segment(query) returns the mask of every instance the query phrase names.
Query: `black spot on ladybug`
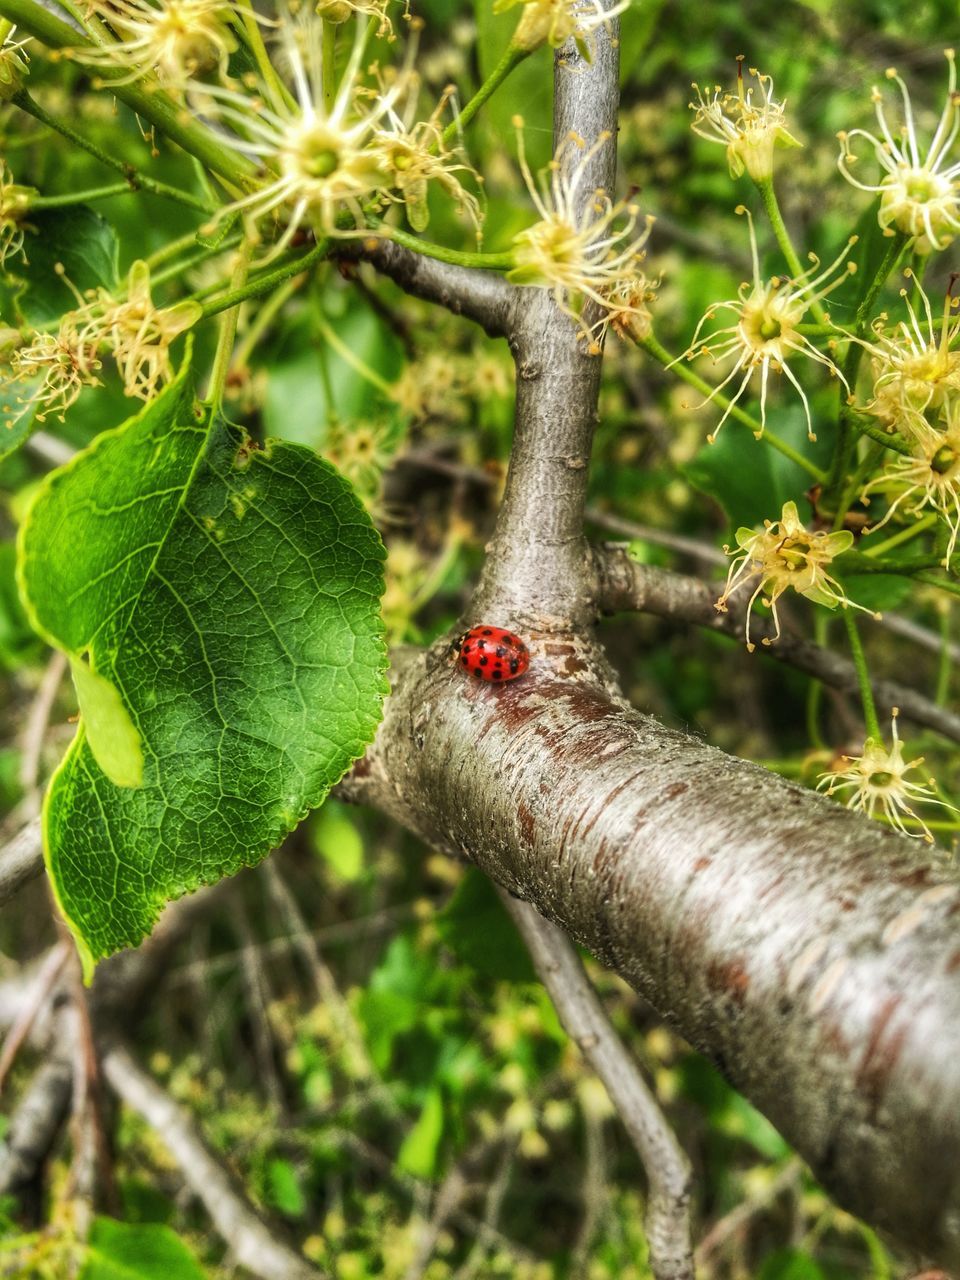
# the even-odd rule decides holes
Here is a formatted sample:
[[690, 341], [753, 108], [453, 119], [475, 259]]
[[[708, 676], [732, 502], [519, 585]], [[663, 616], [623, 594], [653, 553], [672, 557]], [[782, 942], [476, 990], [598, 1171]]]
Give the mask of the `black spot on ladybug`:
[[482, 672], [476, 667], [472, 672], [475, 678], [479, 678], [482, 676]]
[[510, 663], [510, 670], [512, 674], [516, 674], [518, 670], [519, 664], [518, 659], [513, 659]]
[[469, 661], [467, 657], [463, 656], [461, 659], [461, 661], [464, 666], [468, 666], [469, 665]]
[[502, 671], [499, 669], [497, 669], [492, 672], [492, 679], [502, 679]]
[[492, 634], [492, 630], [488, 628], [489, 629], [484, 629], [482, 634], [485, 636], [491, 636]]
[[479, 659], [479, 665], [482, 667], [488, 665], [488, 658], [485, 656]]
[[507, 650], [502, 646], [497, 646], [496, 651], [496, 656], [499, 660], [505, 658]]

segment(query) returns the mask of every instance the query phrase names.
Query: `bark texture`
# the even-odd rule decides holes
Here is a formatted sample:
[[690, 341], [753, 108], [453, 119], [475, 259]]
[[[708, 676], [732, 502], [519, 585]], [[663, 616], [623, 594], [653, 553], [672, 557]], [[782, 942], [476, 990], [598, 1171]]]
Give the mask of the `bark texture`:
[[431, 845], [476, 863], [513, 894], [530, 902], [623, 976], [770, 1118], [841, 1204], [945, 1265], [960, 1264], [960, 881], [956, 870], [930, 863], [927, 847], [886, 831], [824, 798], [622, 706], [584, 669], [587, 656], [574, 644], [545, 640], [525, 679], [499, 689], [466, 680], [439, 651], [411, 657], [400, 667], [379, 738], [350, 785], [353, 795], [386, 809]]

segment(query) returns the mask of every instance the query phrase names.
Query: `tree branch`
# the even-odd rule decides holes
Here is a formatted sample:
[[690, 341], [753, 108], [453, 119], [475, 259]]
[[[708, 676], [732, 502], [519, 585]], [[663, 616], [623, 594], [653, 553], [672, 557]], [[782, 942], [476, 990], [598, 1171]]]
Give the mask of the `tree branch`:
[[342, 791], [387, 811], [436, 848], [472, 861], [515, 895], [528, 900], [627, 980], [770, 1118], [841, 1204], [950, 1266], [960, 1259], [960, 1010], [959, 871], [929, 862], [930, 851], [826, 799], [624, 707], [552, 645], [537, 644], [527, 676], [500, 689], [465, 680], [441, 650], [397, 657], [385, 718], [376, 742]]
[[317, 1280], [319, 1273], [300, 1256], [274, 1238], [244, 1196], [236, 1190], [218, 1158], [208, 1150], [188, 1114], [136, 1064], [125, 1048], [115, 1046], [105, 1054], [102, 1065], [105, 1077], [118, 1096], [149, 1123], [176, 1160], [191, 1191], [203, 1204], [220, 1236], [226, 1241], [238, 1263], [262, 1280]]
[[540, 978], [548, 992], [563, 1025], [603, 1083], [639, 1155], [648, 1179], [645, 1227], [652, 1271], [657, 1280], [694, 1280], [690, 1219], [691, 1169], [688, 1161], [636, 1064], [615, 1033], [568, 937], [532, 907], [501, 890], [500, 896], [523, 937]]
[[[690, 623], [742, 639], [746, 607], [733, 601], [725, 614], [716, 612], [717, 588], [700, 580], [633, 561], [624, 547], [609, 545], [594, 550], [598, 576], [597, 603], [602, 612], [612, 613], [627, 610], [639, 610], [679, 622]], [[771, 620], [755, 615], [750, 627], [767, 656], [791, 666], [840, 691], [858, 695], [858, 681], [853, 663], [842, 655], [816, 645], [785, 629], [776, 643], [764, 644], [764, 638], [772, 641], [776, 630]], [[926, 698], [908, 686], [890, 680], [877, 680], [872, 685], [877, 704], [889, 710], [897, 706], [905, 716], [960, 743], [960, 715]]]
[[0, 906], [14, 895], [24, 883], [38, 876], [43, 870], [40, 818], [34, 818], [0, 850]]
[[392, 279], [407, 292], [424, 300], [437, 303], [456, 315], [462, 315], [478, 323], [492, 336], [506, 336], [510, 328], [519, 290], [494, 272], [446, 263], [417, 253], [388, 239], [372, 239], [335, 245], [333, 251], [340, 260], [362, 259], [368, 261], [379, 271]]

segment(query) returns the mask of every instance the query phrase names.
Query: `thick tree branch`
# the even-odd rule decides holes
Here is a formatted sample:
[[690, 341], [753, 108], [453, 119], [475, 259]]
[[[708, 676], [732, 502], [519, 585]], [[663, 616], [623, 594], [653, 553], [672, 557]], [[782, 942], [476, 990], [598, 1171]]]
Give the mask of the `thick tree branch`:
[[[683, 623], [690, 623], [743, 639], [745, 606], [734, 600], [724, 614], [715, 610], [718, 588], [700, 580], [633, 561], [624, 547], [610, 545], [594, 550], [598, 574], [597, 603], [602, 612], [612, 613], [627, 610], [638, 610]], [[774, 643], [766, 644], [776, 634], [771, 620], [755, 615], [751, 624], [752, 633], [768, 656], [791, 666], [840, 691], [858, 696], [858, 681], [853, 663], [842, 655], [816, 645], [785, 629]], [[899, 681], [879, 680], [872, 682], [877, 704], [888, 711], [897, 706], [905, 716], [960, 743], [960, 715], [945, 706], [940, 706]]]
[[526, 678], [499, 689], [465, 680], [440, 651], [398, 659], [382, 731], [346, 789], [397, 817], [431, 846], [471, 860], [512, 893], [529, 901], [623, 976], [770, 1118], [842, 1204], [949, 1266], [960, 1263], [960, 948], [960, 872], [929, 863], [929, 850], [825, 799], [623, 707], [568, 659], [539, 644]]
[[319, 1273], [302, 1258], [274, 1237], [246, 1199], [234, 1186], [220, 1160], [208, 1150], [187, 1113], [136, 1064], [125, 1048], [115, 1046], [104, 1055], [102, 1066], [107, 1081], [124, 1103], [141, 1115], [156, 1132], [177, 1162], [191, 1191], [203, 1204], [220, 1236], [226, 1241], [236, 1262], [263, 1280], [318, 1280]]
[[689, 1163], [635, 1062], [614, 1031], [568, 937], [531, 906], [502, 891], [500, 895], [526, 943], [539, 976], [547, 990], [564, 1027], [604, 1084], [645, 1168], [648, 1184], [645, 1224], [650, 1265], [656, 1280], [694, 1280], [690, 1219], [691, 1172]]

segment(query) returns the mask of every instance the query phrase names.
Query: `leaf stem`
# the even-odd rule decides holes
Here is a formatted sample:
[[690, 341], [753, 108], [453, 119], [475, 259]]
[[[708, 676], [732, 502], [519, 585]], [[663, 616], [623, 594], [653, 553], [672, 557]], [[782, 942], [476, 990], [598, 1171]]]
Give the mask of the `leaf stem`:
[[763, 429], [758, 421], [735, 405], [731, 407], [730, 402], [726, 397], [713, 394], [714, 390], [708, 383], [687, 366], [681, 363], [666, 350], [654, 335], [650, 334], [637, 344], [666, 368], [670, 368], [681, 379], [708, 397], [712, 396], [716, 404], [723, 409], [729, 409], [731, 418], [750, 428], [759, 439], [792, 461], [819, 483], [824, 483], [825, 473], [769, 429]]
[[[263, 295], [291, 277], [305, 271], [323, 258], [329, 250], [329, 241], [321, 240], [308, 252], [271, 270], [247, 280], [244, 284], [204, 303], [202, 319], [208, 318], [236, 305], [247, 298]], [[193, 297], [198, 300], [201, 295], [199, 290]]]
[[[211, 212], [211, 205], [193, 194], [154, 179], [137, 170], [135, 166], [119, 159], [77, 131], [65, 121], [50, 114], [23, 89], [13, 99], [13, 103], [40, 122], [63, 136], [109, 167], [122, 174], [128, 191], [143, 189], [155, 195], [172, 200], [205, 213]], [[31, 202], [31, 207], [56, 207], [53, 201], [67, 202], [61, 197], [41, 197]], [[121, 194], [118, 185], [108, 194]], [[70, 201], [77, 202], [79, 196], [71, 195]], [[100, 195], [104, 194], [108, 189], [100, 189]]]
[[515, 67], [519, 65], [529, 54], [528, 50], [521, 49], [511, 42], [498, 62], [476, 93], [446, 128], [442, 135], [442, 143], [446, 145], [458, 138], [487, 101], [499, 87]]
[[882, 736], [877, 716], [870, 679], [863, 647], [852, 609], [844, 608], [842, 612], [849, 639], [851, 654], [857, 676], [864, 716], [867, 738], [882, 743]]
[[400, 245], [424, 256], [455, 265], [477, 269], [507, 271], [512, 269], [516, 264], [513, 252], [493, 253], [465, 252], [452, 249], [421, 239], [398, 228], [390, 227], [385, 229], [388, 237]]
[[[206, 398], [216, 414], [221, 411], [226, 376], [230, 366], [236, 334], [240, 302], [223, 312], [220, 323], [217, 345]], [[248, 275], [254, 242], [246, 238], [240, 244], [230, 282], [232, 291], [236, 293], [242, 290]]]
[[318, 307], [316, 311], [316, 320], [317, 328], [327, 344], [331, 348], [352, 368], [381, 392], [389, 400], [393, 400], [393, 390], [389, 383], [356, 354], [338, 335]]
[[336, 77], [336, 26], [329, 21], [322, 19], [321, 51], [322, 68], [321, 73], [323, 101], [325, 111], [329, 114], [333, 109], [336, 99], [337, 90]]
[[[756, 185], [775, 236], [792, 275], [798, 282], [804, 275], [804, 270], [794, 247], [779, 206], [771, 176], [765, 179], [756, 181]], [[828, 314], [820, 301], [811, 301], [810, 308], [819, 325], [827, 327], [829, 323]]]
[[930, 513], [895, 534], [861, 552], [864, 556], [872, 558], [881, 556], [886, 552], [912, 539], [936, 524], [939, 518], [936, 513]]

